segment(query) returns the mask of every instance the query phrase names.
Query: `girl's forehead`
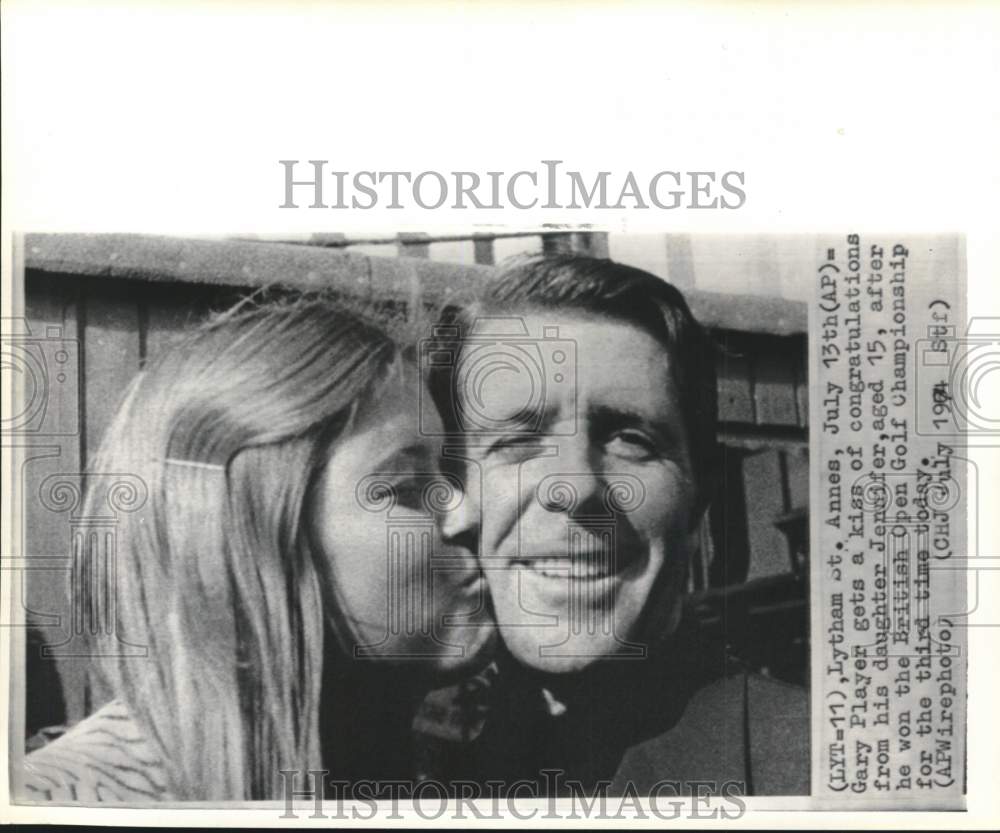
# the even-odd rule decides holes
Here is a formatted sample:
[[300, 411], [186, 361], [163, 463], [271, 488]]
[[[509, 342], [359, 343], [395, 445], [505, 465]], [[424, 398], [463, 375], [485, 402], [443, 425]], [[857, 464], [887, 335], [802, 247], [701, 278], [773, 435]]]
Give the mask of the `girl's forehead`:
[[421, 403], [426, 403], [429, 396], [412, 362], [409, 367], [402, 367], [385, 379], [376, 393], [358, 408], [350, 427], [332, 451], [330, 467], [345, 477], [383, 469], [387, 466], [429, 465], [437, 452], [442, 425], [436, 409], [420, 414]]

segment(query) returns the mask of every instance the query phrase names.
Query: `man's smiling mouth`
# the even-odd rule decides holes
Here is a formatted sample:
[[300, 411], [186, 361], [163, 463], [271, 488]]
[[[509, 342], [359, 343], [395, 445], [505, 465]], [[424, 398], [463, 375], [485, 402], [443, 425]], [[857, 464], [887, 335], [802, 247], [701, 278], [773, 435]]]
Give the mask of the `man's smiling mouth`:
[[512, 562], [512, 566], [526, 568], [547, 578], [580, 581], [593, 580], [607, 577], [621, 571], [614, 568], [609, 559], [603, 556], [594, 560], [564, 557], [553, 558], [549, 557]]
[[513, 559], [509, 563], [511, 568], [524, 569], [548, 579], [582, 581], [594, 581], [620, 574], [636, 561], [635, 557], [628, 557], [609, 548], [600, 547], [581, 551], [574, 551], [570, 554], [549, 551], [536, 554], [526, 555]]

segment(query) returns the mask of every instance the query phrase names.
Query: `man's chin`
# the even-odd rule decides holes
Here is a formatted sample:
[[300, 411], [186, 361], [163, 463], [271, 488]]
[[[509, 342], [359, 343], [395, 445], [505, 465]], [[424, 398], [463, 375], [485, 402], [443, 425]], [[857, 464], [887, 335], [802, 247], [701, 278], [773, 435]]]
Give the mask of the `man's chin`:
[[581, 634], [560, 640], [550, 629], [540, 633], [520, 629], [502, 633], [508, 651], [519, 663], [535, 671], [551, 674], [570, 674], [582, 672], [602, 660], [621, 660], [640, 659], [646, 654], [643, 646], [620, 639], [611, 634], [598, 637], [587, 634]]

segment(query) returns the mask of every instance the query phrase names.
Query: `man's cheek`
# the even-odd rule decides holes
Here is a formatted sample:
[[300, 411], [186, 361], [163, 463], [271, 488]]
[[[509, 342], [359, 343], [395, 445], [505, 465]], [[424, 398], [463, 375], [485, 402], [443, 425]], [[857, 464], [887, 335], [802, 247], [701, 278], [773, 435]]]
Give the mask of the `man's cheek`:
[[500, 541], [499, 540], [500, 536], [499, 529], [495, 516], [487, 512], [483, 522], [481, 535], [482, 553], [484, 557], [496, 556]]
[[482, 523], [485, 535], [487, 529], [496, 531], [507, 527], [514, 521], [518, 512], [518, 507], [516, 483], [512, 484], [505, 479], [496, 478], [488, 480], [484, 483], [482, 506]]

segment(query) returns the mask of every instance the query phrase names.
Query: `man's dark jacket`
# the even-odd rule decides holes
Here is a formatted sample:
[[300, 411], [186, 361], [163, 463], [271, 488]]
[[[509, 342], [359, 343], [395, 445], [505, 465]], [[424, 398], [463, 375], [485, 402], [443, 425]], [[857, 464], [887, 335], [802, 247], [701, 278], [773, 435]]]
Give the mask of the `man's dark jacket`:
[[[681, 793], [708, 792], [696, 782], [711, 782], [719, 792], [726, 782], [736, 782], [747, 795], [808, 795], [810, 783], [809, 698], [805, 689], [752, 673], [727, 659], [715, 659], [680, 634], [642, 659], [605, 661], [582, 673], [566, 677], [538, 676], [506, 658], [492, 691], [489, 717], [473, 748], [472, 770], [479, 781], [534, 782], [539, 795], [566, 794], [568, 781], [577, 781], [586, 791], [610, 781], [609, 795], [632, 793], [647, 795], [662, 782], [677, 782]], [[673, 787], [660, 786], [659, 794], [668, 795]]]

